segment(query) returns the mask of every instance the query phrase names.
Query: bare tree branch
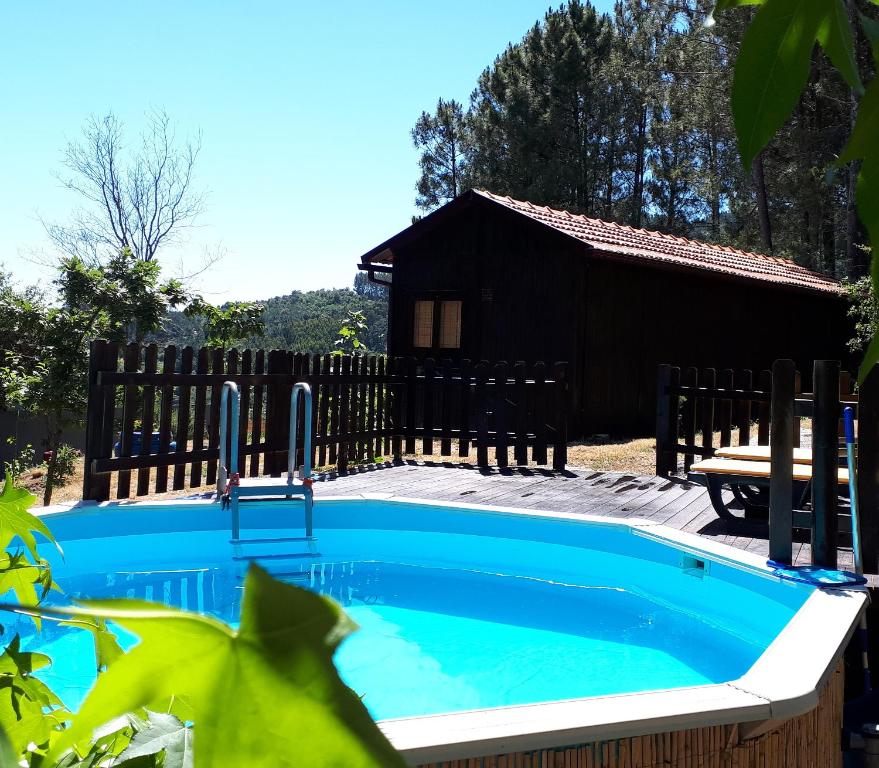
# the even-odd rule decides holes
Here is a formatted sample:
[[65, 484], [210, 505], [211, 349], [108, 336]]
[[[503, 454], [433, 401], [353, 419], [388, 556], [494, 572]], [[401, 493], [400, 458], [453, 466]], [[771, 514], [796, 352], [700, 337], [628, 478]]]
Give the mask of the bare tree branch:
[[78, 194], [87, 204], [74, 212], [71, 221], [65, 225], [43, 222], [47, 234], [58, 249], [92, 263], [99, 263], [109, 254], [128, 246], [138, 259], [152, 262], [163, 243], [173, 242], [180, 231], [191, 226], [204, 209], [205, 195], [192, 189], [194, 167], [201, 147], [201, 134], [179, 145], [173, 125], [165, 111], [155, 110], [147, 115], [148, 122], [137, 151], [126, 164], [122, 122], [112, 113], [100, 119], [93, 117], [86, 123], [80, 140], [68, 144], [64, 156], [64, 164], [70, 174], [59, 178], [64, 187]]

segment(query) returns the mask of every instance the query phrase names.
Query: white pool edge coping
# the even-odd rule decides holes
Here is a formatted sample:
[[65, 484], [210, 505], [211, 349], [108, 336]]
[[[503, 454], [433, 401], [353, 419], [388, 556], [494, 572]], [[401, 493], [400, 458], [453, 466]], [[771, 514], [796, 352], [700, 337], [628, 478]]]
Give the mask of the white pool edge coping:
[[[586, 698], [378, 721], [379, 727], [408, 762], [415, 764], [549, 748], [717, 725], [791, 719], [817, 707], [820, 691], [834, 670], [870, 598], [865, 588], [816, 589], [745, 675], [727, 683]], [[630, 529], [634, 534], [668, 543], [691, 554], [701, 555], [774, 579], [763, 557], [650, 521], [633, 518], [618, 518], [449, 501], [439, 501], [382, 493], [318, 496], [316, 502], [372, 500], [470, 510], [477, 512], [569, 520]], [[202, 505], [214, 503], [210, 498], [141, 501], [79, 502], [36, 509], [35, 514], [49, 516], [63, 512], [100, 510], [136, 506]]]

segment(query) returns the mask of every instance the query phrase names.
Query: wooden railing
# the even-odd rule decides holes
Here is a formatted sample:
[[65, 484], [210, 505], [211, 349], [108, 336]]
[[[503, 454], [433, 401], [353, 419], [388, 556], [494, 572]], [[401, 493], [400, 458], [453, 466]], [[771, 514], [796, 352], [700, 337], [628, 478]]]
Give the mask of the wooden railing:
[[290, 391], [294, 383], [304, 380], [313, 388], [313, 465], [347, 471], [350, 465], [420, 453], [469, 458], [474, 446], [478, 466], [493, 464], [503, 467], [523, 464], [550, 464], [558, 470], [565, 466], [567, 405], [566, 364], [476, 363], [359, 356], [307, 355], [283, 351], [168, 348], [96, 341], [91, 344], [83, 498], [101, 500], [110, 498], [111, 476], [117, 474], [117, 498], [213, 485], [218, 474], [220, 397], [223, 381], [236, 381], [241, 391], [239, 435], [242, 475], [280, 474], [287, 466]]
[[[718, 447], [753, 444], [768, 445], [770, 433], [771, 372], [767, 370], [755, 372], [749, 370], [680, 368], [668, 365], [660, 365], [658, 375], [656, 437], [656, 475], [666, 476], [682, 470], [686, 472], [698, 458], [713, 456]], [[802, 377], [798, 371], [795, 375], [795, 390], [796, 416], [803, 417], [812, 415], [809, 406], [813, 393], [802, 391]], [[840, 401], [857, 402], [853, 376], [843, 371], [840, 375]], [[793, 423], [794, 447], [800, 446], [801, 424], [798, 418]]]

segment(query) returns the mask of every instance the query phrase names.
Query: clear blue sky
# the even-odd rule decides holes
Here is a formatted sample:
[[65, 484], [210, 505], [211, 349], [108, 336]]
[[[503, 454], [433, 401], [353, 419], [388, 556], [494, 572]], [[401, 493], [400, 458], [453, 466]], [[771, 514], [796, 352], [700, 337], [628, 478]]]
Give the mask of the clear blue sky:
[[[134, 140], [147, 109], [164, 108], [178, 125], [179, 134], [203, 132], [203, 143], [195, 185], [208, 191], [207, 208], [187, 242], [164, 252], [164, 263], [196, 264], [203, 249], [221, 247], [227, 252], [216, 273], [198, 285], [210, 300], [266, 298], [296, 290], [351, 285], [359, 255], [410, 223], [418, 161], [408, 134], [420, 111], [432, 108], [440, 95], [466, 102], [480, 72], [511, 41], [517, 41], [548, 7], [547, 0], [451, 0], [431, 4], [399, 0], [304, 2], [297, 0], [107, 2], [103, 0], [4, 0], [0, 6], [0, 69], [2, 76], [0, 167], [0, 259], [22, 282], [46, 279], [46, 271], [28, 261], [31, 253], [48, 247], [39, 217], [63, 222], [78, 201], [57, 182], [62, 150], [88, 117], [113, 111], [125, 121], [129, 139]], [[597, 7], [609, 9], [611, 0], [602, 0]]]

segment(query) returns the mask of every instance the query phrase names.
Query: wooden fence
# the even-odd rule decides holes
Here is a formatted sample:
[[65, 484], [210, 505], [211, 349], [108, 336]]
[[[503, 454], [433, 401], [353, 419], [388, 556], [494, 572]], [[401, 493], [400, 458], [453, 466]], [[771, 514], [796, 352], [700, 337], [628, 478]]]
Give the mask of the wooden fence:
[[304, 381], [312, 386], [313, 465], [346, 471], [351, 464], [401, 458], [405, 453], [470, 458], [473, 447], [478, 466], [488, 466], [492, 449], [496, 466], [520, 465], [531, 462], [546, 466], [551, 448], [553, 468], [565, 468], [567, 407], [566, 364], [474, 363], [365, 356], [307, 355], [278, 350], [177, 349], [96, 341], [91, 344], [83, 499], [105, 500], [110, 497], [112, 474], [117, 473], [116, 498], [142, 495], [215, 484], [218, 473], [220, 399], [223, 381], [236, 381], [241, 391], [239, 441], [241, 475], [279, 474], [287, 469], [290, 393], [294, 382]]
[[[668, 365], [659, 365], [657, 391], [656, 450], [656, 475], [667, 476], [681, 470], [685, 472], [700, 458], [713, 456], [717, 448], [733, 445], [769, 445], [770, 427], [771, 372], [767, 370], [756, 372], [749, 370], [680, 368]], [[802, 377], [798, 371], [795, 376], [796, 416], [809, 416], [812, 393], [802, 391]], [[857, 402], [857, 395], [853, 394], [854, 380], [850, 373], [842, 372], [840, 376], [840, 401]], [[794, 419], [794, 447], [800, 446], [801, 428], [800, 419]]]

